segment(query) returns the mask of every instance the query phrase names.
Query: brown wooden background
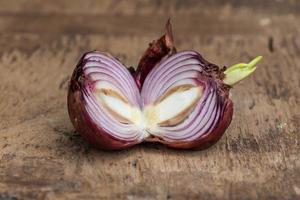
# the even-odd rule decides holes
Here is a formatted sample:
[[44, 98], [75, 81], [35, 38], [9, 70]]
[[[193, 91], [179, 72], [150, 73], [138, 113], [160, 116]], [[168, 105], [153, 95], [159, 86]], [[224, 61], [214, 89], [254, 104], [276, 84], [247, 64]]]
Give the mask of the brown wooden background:
[[[212, 1], [208, 0], [166, 1], [159, 0], [135, 1], [55, 0], [48, 2], [41, 0], [0, 0], [0, 196], [0, 200], [43, 199], [210, 199], [300, 199], [300, 135], [299, 131], [300, 65], [300, 2], [295, 0], [246, 0]], [[232, 98], [235, 104], [235, 111], [232, 124], [220, 141], [213, 147], [204, 151], [179, 151], [168, 149], [160, 145], [144, 144], [127, 150], [116, 152], [106, 152], [92, 148], [75, 132], [69, 120], [66, 107], [66, 99], [68, 79], [80, 55], [86, 51], [96, 49], [110, 52], [121, 59], [125, 64], [135, 66], [138, 60], [148, 43], [162, 34], [164, 23], [171, 16], [175, 34], [175, 42], [178, 49], [193, 49], [199, 51], [209, 60], [222, 66], [248, 60], [257, 55], [263, 55], [264, 59], [255, 74], [232, 90]]]

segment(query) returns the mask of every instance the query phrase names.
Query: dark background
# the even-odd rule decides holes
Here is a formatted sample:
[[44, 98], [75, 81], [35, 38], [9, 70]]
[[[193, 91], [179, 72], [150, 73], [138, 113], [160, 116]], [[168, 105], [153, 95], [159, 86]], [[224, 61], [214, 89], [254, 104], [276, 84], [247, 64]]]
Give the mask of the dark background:
[[[129, 1], [55, 0], [48, 2], [41, 0], [0, 0], [0, 199], [179, 199], [300, 199], [300, 151], [299, 118], [300, 30], [300, 2], [295, 0], [278, 0], [182, 1]], [[69, 120], [66, 107], [66, 99], [68, 80], [81, 54], [94, 49], [109, 52], [129, 66], [135, 66], [149, 42], [163, 34], [163, 28], [168, 17], [172, 20], [176, 45], [179, 50], [188, 49], [197, 50], [208, 60], [222, 66], [248, 61], [258, 55], [263, 55], [264, 59], [255, 73], [232, 90], [232, 99], [235, 105], [234, 118], [228, 130], [217, 144], [205, 151], [175, 151], [156, 144], [143, 144], [127, 150], [115, 152], [106, 152], [92, 148], [75, 132]]]

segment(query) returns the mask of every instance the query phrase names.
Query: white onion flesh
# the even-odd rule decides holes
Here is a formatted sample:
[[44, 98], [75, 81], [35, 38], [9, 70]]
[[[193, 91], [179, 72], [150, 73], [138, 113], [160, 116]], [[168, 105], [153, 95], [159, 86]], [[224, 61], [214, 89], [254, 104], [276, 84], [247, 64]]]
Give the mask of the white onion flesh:
[[177, 116], [189, 107], [193, 102], [197, 100], [200, 94], [200, 88], [198, 87], [194, 87], [186, 91], [175, 93], [169, 96], [161, 102], [156, 106], [155, 105], [156, 112], [158, 116], [158, 123], [169, 120], [175, 116]]

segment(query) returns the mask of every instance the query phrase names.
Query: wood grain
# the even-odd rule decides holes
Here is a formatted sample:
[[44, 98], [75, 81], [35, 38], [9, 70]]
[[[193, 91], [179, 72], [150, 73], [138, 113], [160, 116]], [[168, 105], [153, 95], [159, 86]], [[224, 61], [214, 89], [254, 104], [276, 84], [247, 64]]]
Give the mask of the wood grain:
[[[12, 0], [8, 1], [0, 0], [0, 7], [0, 120], [0, 200], [9, 199], [196, 199], [300, 199], [300, 114], [300, 37], [299, 15], [300, 3], [292, 0], [288, 1], [235, 1], [192, 1], [111, 1], [55, 0], [48, 3], [42, 0], [22, 1]], [[255, 74], [232, 90], [232, 99], [235, 105], [234, 118], [228, 130], [219, 142], [211, 148], [203, 151], [177, 151], [154, 144], [143, 144], [124, 151], [108, 152], [95, 149], [90, 146], [74, 131], [67, 114], [66, 99], [68, 80], [81, 54], [86, 51], [96, 49], [110, 52], [117, 57], [128, 66], [136, 66], [139, 59], [149, 42], [161, 35], [165, 21], [170, 15], [172, 19], [175, 35], [175, 44], [179, 50], [192, 49], [199, 51], [206, 58], [221, 66], [249, 60], [259, 54], [264, 55], [264, 60]]]

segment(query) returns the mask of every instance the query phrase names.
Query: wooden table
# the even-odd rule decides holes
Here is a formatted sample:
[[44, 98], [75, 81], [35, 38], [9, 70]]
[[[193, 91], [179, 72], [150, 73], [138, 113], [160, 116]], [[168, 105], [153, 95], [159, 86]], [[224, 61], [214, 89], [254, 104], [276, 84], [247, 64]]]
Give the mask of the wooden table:
[[[201, 1], [136, 1], [54, 0], [48, 3], [42, 0], [23, 1], [11, 0], [0, 0], [0, 7], [0, 164], [0, 200], [43, 199], [294, 199], [300, 199], [300, 101], [300, 1], [287, 1], [259, 0]], [[257, 55], [263, 55], [264, 59], [253, 76], [236, 86], [232, 91], [232, 99], [235, 105], [235, 113], [230, 127], [220, 141], [211, 148], [203, 151], [181, 151], [169, 149], [157, 144], [143, 144], [127, 150], [115, 152], [106, 152], [90, 147], [74, 130], [67, 115], [66, 100], [68, 80], [73, 69], [81, 54], [94, 49], [110, 52], [129, 66], [136, 66], [139, 58], [150, 42], [162, 34], [164, 25], [170, 15], [175, 33], [175, 42], [178, 49], [193, 49], [199, 51], [209, 60], [221, 66], [247, 61]]]

